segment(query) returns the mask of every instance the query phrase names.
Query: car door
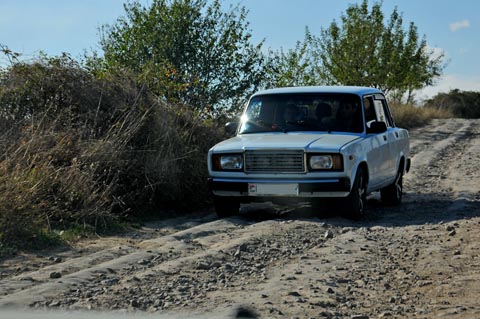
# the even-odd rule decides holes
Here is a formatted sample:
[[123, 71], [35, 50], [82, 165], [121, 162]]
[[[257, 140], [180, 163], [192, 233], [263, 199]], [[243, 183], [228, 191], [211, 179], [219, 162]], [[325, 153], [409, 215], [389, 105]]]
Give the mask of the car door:
[[[377, 189], [385, 183], [388, 172], [389, 151], [388, 146], [387, 132], [382, 133], [367, 133], [366, 140], [368, 144], [368, 150], [366, 155], [369, 169], [369, 189]], [[364, 108], [365, 121], [367, 128], [370, 128], [370, 124], [374, 121], [380, 121], [381, 117], [381, 112], [376, 110], [374, 96], [365, 96], [363, 100]]]
[[378, 120], [385, 122], [388, 131], [383, 134], [386, 143], [385, 152], [384, 163], [385, 169], [384, 174], [385, 182], [388, 184], [395, 178], [397, 170], [397, 164], [399, 156], [399, 143], [398, 141], [400, 137], [398, 130], [394, 125], [388, 106], [387, 102], [384, 96], [380, 94], [375, 94], [374, 99], [375, 109], [377, 113]]

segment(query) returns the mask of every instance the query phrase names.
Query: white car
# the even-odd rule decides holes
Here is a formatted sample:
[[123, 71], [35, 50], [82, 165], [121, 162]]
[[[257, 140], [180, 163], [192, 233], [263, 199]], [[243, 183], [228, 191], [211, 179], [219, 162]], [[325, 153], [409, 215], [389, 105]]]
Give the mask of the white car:
[[402, 198], [402, 177], [409, 169], [409, 135], [407, 130], [396, 127], [384, 95], [380, 90], [374, 88], [338, 86], [325, 87], [318, 86], [271, 89], [259, 92], [251, 97], [238, 123], [227, 123], [227, 129], [236, 132], [236, 136], [213, 146], [208, 153], [209, 184], [217, 215], [221, 218], [239, 213], [240, 203], [256, 201], [287, 202], [293, 199], [301, 201], [311, 201], [313, 205], [320, 205], [330, 198], [341, 198], [337, 203], [348, 218], [359, 219], [364, 213], [367, 193], [380, 191], [382, 200], [391, 205], [400, 205]]

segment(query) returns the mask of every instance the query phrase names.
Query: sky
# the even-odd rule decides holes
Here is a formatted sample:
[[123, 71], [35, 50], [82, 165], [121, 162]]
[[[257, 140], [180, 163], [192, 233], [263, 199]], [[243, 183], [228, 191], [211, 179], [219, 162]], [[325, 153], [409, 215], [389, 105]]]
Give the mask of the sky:
[[[125, 13], [122, 0], [0, 0], [0, 43], [15, 52], [20, 52], [25, 59], [33, 58], [41, 51], [49, 55], [58, 55], [65, 51], [75, 58], [80, 58], [84, 52], [101, 51], [99, 44], [99, 27], [106, 24], [112, 24]], [[425, 35], [429, 47], [436, 52], [444, 52], [446, 64], [442, 78], [436, 80], [435, 85], [416, 93], [419, 100], [431, 97], [439, 92], [447, 92], [453, 89], [480, 91], [480, 0], [383, 0], [382, 10], [387, 18], [396, 6], [403, 15], [405, 28], [411, 21], [417, 26], [419, 35]], [[333, 20], [339, 21], [341, 15], [351, 3], [361, 3], [355, 0], [221, 0], [222, 5], [226, 10], [232, 5], [240, 4], [248, 10], [247, 20], [250, 24], [253, 44], [264, 40], [264, 49], [289, 49], [294, 47], [296, 42], [304, 39], [306, 26], [314, 34], [319, 35], [321, 28], [327, 28]], [[0, 55], [0, 64], [6, 64], [5, 57]], [[148, 5], [152, 0], [139, 0], [143, 4]]]

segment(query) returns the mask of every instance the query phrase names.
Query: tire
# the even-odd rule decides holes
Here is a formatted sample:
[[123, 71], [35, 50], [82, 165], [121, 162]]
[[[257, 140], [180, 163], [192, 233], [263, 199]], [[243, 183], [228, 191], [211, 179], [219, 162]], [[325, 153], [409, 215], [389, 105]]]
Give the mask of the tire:
[[380, 190], [381, 195], [381, 199], [384, 204], [391, 206], [396, 206], [400, 205], [402, 200], [403, 194], [403, 171], [400, 167], [396, 176], [394, 182], [390, 185]]
[[217, 216], [220, 218], [231, 217], [229, 216], [237, 215], [239, 212], [240, 207], [240, 203], [237, 199], [230, 197], [228, 197], [214, 196], [214, 205]]
[[367, 201], [366, 199], [367, 191], [367, 179], [364, 167], [363, 169], [360, 165], [355, 176], [355, 180], [350, 193], [345, 199], [343, 207], [343, 211], [346, 218], [354, 220], [358, 220], [362, 218], [365, 213], [365, 209]]

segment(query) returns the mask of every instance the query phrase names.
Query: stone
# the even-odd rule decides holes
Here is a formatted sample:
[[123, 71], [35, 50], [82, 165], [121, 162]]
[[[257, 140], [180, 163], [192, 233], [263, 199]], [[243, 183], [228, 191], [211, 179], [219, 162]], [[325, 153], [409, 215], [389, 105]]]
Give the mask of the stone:
[[199, 270], [210, 270], [211, 267], [210, 266], [208, 263], [200, 261], [196, 263], [196, 269]]
[[104, 285], [108, 285], [108, 286], [117, 284], [119, 283], [119, 279], [115, 278], [111, 278], [103, 280], [100, 283]]
[[455, 230], [455, 227], [451, 225], [447, 225], [446, 228], [446, 230], [450, 232], [451, 231]]
[[57, 279], [62, 277], [62, 274], [59, 272], [51, 272], [50, 274], [50, 278], [53, 279]]
[[137, 264], [142, 265], [148, 265], [150, 262], [151, 261], [147, 259], [143, 259], [139, 261], [138, 260]]

